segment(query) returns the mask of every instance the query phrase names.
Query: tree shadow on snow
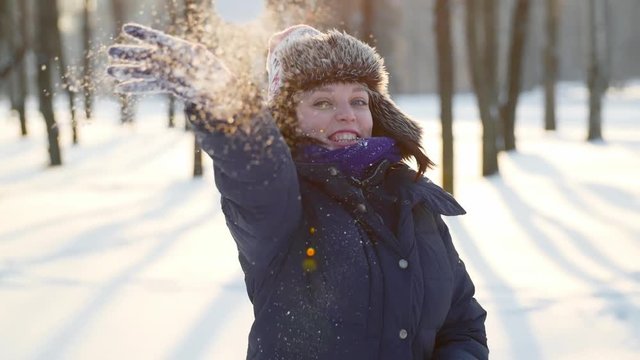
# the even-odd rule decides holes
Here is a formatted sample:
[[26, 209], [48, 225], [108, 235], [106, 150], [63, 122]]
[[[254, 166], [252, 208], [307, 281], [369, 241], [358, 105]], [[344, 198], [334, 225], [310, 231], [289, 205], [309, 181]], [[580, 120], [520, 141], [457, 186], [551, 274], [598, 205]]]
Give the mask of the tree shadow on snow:
[[[640, 316], [640, 309], [630, 300], [628, 295], [617, 290], [604, 279], [600, 279], [588, 273], [573, 261], [570, 254], [565, 254], [558, 248], [553, 239], [539, 229], [534, 220], [536, 216], [553, 225], [564, 233], [566, 238], [571, 239], [584, 254], [600, 265], [608, 269], [616, 275], [633, 280], [633, 273], [627, 272], [595, 249], [583, 235], [565, 226], [556, 220], [538, 213], [519, 197], [517, 193], [512, 189], [499, 177], [495, 177], [490, 183], [503, 200], [509, 207], [515, 223], [519, 225], [533, 242], [536, 247], [560, 268], [570, 276], [587, 284], [593, 289], [593, 295], [602, 298], [610, 309], [623, 309], [625, 313], [633, 314], [633, 317]], [[640, 334], [640, 321], [625, 321], [624, 324], [631, 328], [632, 334]], [[608, 294], [602, 297], [601, 294]]]
[[[135, 281], [135, 276], [163, 257], [183, 234], [190, 231], [194, 227], [212, 219], [212, 214], [207, 211], [198, 217], [188, 218], [177, 227], [160, 233], [154, 241], [154, 245], [142, 258], [125, 268], [98, 289], [96, 293], [82, 308], [78, 310], [68, 322], [61, 327], [42, 345], [37, 347], [37, 351], [34, 358], [40, 359], [63, 358], [66, 352], [100, 314], [103, 309], [112, 301], [116, 299], [118, 294]], [[193, 188], [182, 183], [177, 183], [165, 191], [165, 197], [156, 204], [149, 205], [149, 210], [137, 216], [115, 223], [111, 223], [80, 234], [65, 246], [51, 254], [36, 260], [35, 263], [39, 263], [64, 260], [72, 256], [79, 256], [106, 250], [110, 246], [109, 239], [115, 238], [127, 228], [138, 226], [141, 222], [163, 218], [184, 203], [188, 203], [188, 199], [196, 195], [195, 191], [186, 192], [186, 189]], [[92, 242], [97, 239], [98, 245], [84, 245], [86, 241]], [[118, 246], [127, 239], [120, 238]]]
[[[188, 205], [198, 193], [199, 187], [194, 186], [191, 181], [178, 181], [171, 185], [157, 196], [153, 196], [145, 206], [146, 210], [138, 216], [124, 217], [115, 222], [106, 222], [100, 226], [89, 229], [79, 234], [55, 250], [45, 255], [27, 262], [30, 265], [38, 265], [63, 260], [72, 257], [89, 255], [118, 248], [141, 240], [140, 238], [130, 239], [126, 237], [126, 230], [144, 226], [145, 222], [166, 218], [168, 214]], [[150, 200], [160, 196], [164, 194], [156, 203]], [[210, 214], [212, 216], [216, 213]]]
[[[613, 215], [586, 202], [576, 189], [582, 185], [578, 183], [569, 183], [559, 171], [547, 161], [538, 155], [514, 153], [508, 155], [513, 159], [512, 164], [520, 169], [534, 176], [544, 176], [552, 180], [558, 191], [572, 206], [575, 212], [581, 212], [587, 217], [597, 218], [622, 230], [631, 233], [637, 232]], [[581, 251], [587, 256], [604, 267], [609, 269], [622, 276], [628, 276], [627, 272], [619, 267], [615, 262], [606, 257], [589, 242], [586, 237], [579, 234], [563, 225], [557, 220], [537, 214], [549, 222], [572, 233], [571, 239], [575, 241]], [[634, 207], [633, 196], [629, 196], [624, 192], [602, 184], [601, 190], [606, 190], [607, 202], [623, 211]], [[599, 198], [603, 199], [603, 192], [594, 190], [598, 187], [586, 184], [585, 188], [590, 188], [592, 194]], [[626, 199], [620, 195], [627, 195]]]
[[[482, 296], [493, 298], [495, 306], [494, 312], [488, 312], [489, 319], [496, 315], [503, 324], [503, 328], [508, 329], [511, 336], [507, 338], [509, 355], [502, 357], [511, 359], [527, 359], [535, 360], [541, 358], [538, 343], [527, 316], [513, 312], [525, 308], [518, 299], [516, 292], [492, 265], [488, 260], [484, 258], [476, 244], [478, 241], [472, 237], [461, 221], [455, 217], [450, 217], [445, 220], [450, 225], [456, 247], [461, 248], [466, 256], [464, 260], [479, 271], [475, 274], [486, 278], [487, 289], [494, 290]], [[489, 333], [489, 347], [491, 350], [491, 337]]]
[[240, 309], [239, 305], [246, 299], [246, 292], [244, 284], [241, 274], [235, 274], [230, 281], [220, 286], [223, 288], [208, 304], [205, 311], [198, 316], [198, 320], [185, 334], [175, 347], [167, 358], [179, 360], [184, 359], [193, 359], [204, 358], [205, 353], [214, 342], [217, 336], [227, 327], [229, 322]]
[[640, 214], [640, 203], [638, 197], [623, 190], [618, 188], [603, 184], [592, 183], [588, 183], [583, 185], [590, 189], [592, 193], [598, 197], [603, 201], [608, 203], [614, 207], [623, 208], [632, 213]]

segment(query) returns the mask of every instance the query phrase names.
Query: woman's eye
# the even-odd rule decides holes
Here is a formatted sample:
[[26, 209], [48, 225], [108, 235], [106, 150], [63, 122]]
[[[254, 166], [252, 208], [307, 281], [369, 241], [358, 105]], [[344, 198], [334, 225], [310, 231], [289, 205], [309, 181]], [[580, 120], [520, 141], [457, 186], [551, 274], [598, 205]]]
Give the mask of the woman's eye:
[[366, 100], [362, 99], [355, 99], [352, 101], [352, 105], [357, 106], [368, 106], [368, 102]]
[[323, 100], [322, 100], [315, 102], [313, 105], [314, 107], [322, 109], [329, 109], [332, 105], [329, 101]]

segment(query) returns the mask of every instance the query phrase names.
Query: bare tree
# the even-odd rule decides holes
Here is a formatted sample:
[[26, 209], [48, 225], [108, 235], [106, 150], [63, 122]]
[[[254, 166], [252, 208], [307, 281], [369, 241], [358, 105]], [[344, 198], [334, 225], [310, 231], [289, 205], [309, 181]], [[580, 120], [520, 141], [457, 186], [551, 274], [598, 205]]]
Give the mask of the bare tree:
[[607, 0], [590, 0], [588, 5], [589, 13], [589, 57], [588, 74], [589, 102], [589, 113], [588, 132], [587, 141], [602, 140], [602, 114], [602, 99], [608, 87], [609, 77], [609, 70], [607, 67], [607, 50], [606, 46], [607, 42], [607, 17], [609, 4]]
[[83, 15], [83, 20], [82, 35], [84, 51], [83, 63], [82, 86], [84, 97], [84, 105], [85, 119], [89, 120], [92, 116], [93, 96], [94, 89], [93, 86], [93, 78], [92, 57], [91, 42], [94, 24], [92, 13], [96, 5], [94, 0], [84, 0]]
[[5, 37], [8, 47], [11, 51], [10, 60], [8, 64], [4, 66], [0, 66], [0, 79], [4, 77], [9, 77], [9, 95], [12, 109], [18, 113], [20, 124], [20, 130], [22, 137], [27, 135], [26, 107], [25, 106], [27, 94], [27, 76], [25, 62], [29, 47], [27, 24], [27, 14], [25, 1], [14, 1], [2, 0], [0, 2], [2, 15], [2, 26], [0, 26], [1, 37]]
[[169, 100], [168, 109], [168, 127], [171, 128], [175, 127], [175, 113], [176, 103], [174, 95], [168, 94], [168, 102]]
[[442, 184], [444, 189], [453, 194], [454, 190], [454, 168], [453, 131], [452, 127], [453, 121], [453, 108], [452, 104], [454, 91], [454, 77], [453, 52], [451, 30], [451, 15], [450, 2], [447, 0], [437, 0], [434, 7], [436, 40], [437, 47], [438, 85], [440, 96], [440, 107], [442, 134]]
[[497, 68], [498, 46], [498, 34], [497, 30], [499, 19], [497, 0], [480, 0], [481, 11], [478, 15], [481, 22], [482, 29], [479, 34], [484, 35], [484, 45], [481, 47], [482, 51], [481, 59], [486, 75], [485, 79], [488, 83], [488, 90], [492, 99], [495, 99], [497, 105], [498, 89], [498, 72]]
[[[481, 14], [477, 8], [478, 4], [491, 7], [493, 2], [479, 2], [475, 0], [466, 0], [466, 32], [469, 67], [473, 86], [476, 96], [483, 130], [482, 137], [482, 176], [488, 176], [499, 172], [497, 157], [498, 153], [496, 124], [498, 114], [496, 93], [494, 80], [489, 79], [492, 67], [487, 59], [495, 59], [495, 56], [488, 53], [492, 47], [491, 43], [485, 43], [480, 46], [479, 39], [490, 39], [494, 36], [484, 34], [493, 27], [488, 24], [486, 14], [491, 12], [484, 9]], [[478, 18], [485, 23], [483, 24], [478, 24]]]
[[70, 78], [70, 74], [67, 73], [67, 58], [64, 49], [62, 33], [59, 30], [57, 25], [51, 34], [51, 38], [54, 42], [58, 69], [63, 88], [67, 95], [69, 110], [71, 116], [72, 138], [72, 144], [78, 144], [78, 130], [75, 106], [75, 91], [71, 85]]
[[46, 124], [49, 145], [50, 165], [55, 166], [63, 164], [58, 140], [59, 134], [59, 129], [55, 119], [53, 108], [53, 98], [54, 94], [52, 84], [51, 73], [57, 52], [55, 35], [58, 31], [58, 12], [56, 0], [41, 0], [36, 8], [37, 16], [35, 23], [37, 29], [35, 45], [36, 67], [38, 89], [39, 107]]
[[[10, 33], [11, 21], [12, 15], [9, 0], [0, 0], [0, 80], [10, 75], [15, 65], [15, 57], [13, 55], [14, 50], [12, 47], [12, 41]], [[12, 89], [8, 89], [10, 94]]]
[[[126, 3], [124, 0], [111, 0], [113, 18], [115, 26], [116, 38], [116, 42], [122, 42], [123, 40], [121, 32], [121, 29], [125, 21]], [[131, 102], [129, 97], [125, 95], [120, 95], [121, 113], [121, 123], [129, 123], [133, 122], [133, 105]]]
[[[186, 30], [185, 37], [189, 40], [202, 43], [204, 38], [205, 30], [213, 9], [213, 2], [206, 0], [185, 0], [185, 8]], [[201, 177], [203, 174], [202, 159], [202, 152], [194, 134], [193, 171], [193, 177]], [[185, 113], [185, 118], [187, 117]]]
[[368, 1], [364, 0], [366, 1], [362, 1], [362, 27], [361, 29], [362, 33], [361, 38], [371, 46], [375, 46], [373, 26], [375, 19], [375, 9], [373, 0]]
[[0, 63], [0, 78], [3, 78], [9, 75], [14, 68], [24, 58], [25, 52], [25, 48], [20, 48], [18, 49], [11, 49], [13, 50], [6, 61], [6, 63]]
[[545, 130], [556, 130], [556, 116], [555, 111], [556, 105], [555, 101], [556, 93], [555, 88], [557, 79], [558, 57], [558, 30], [560, 10], [560, 5], [559, 0], [546, 0], [546, 29], [547, 33], [544, 51], [544, 78], [545, 100]]
[[515, 116], [518, 99], [521, 88], [521, 83], [523, 56], [523, 52], [526, 38], [529, 14], [529, 0], [518, 0], [512, 17], [512, 22], [511, 41], [509, 51], [509, 59], [507, 79], [507, 96], [506, 101], [501, 107], [500, 112], [502, 123], [503, 134], [505, 143], [505, 150], [515, 150], [516, 146], [515, 131]]
[[[176, 0], [167, 0], [166, 8], [169, 17], [168, 32], [173, 35], [178, 35], [176, 34], [178, 27], [178, 8]], [[168, 98], [169, 102], [168, 107], [168, 127], [172, 128], [175, 127], [175, 112], [176, 102], [175, 98], [172, 94], [168, 94]]]

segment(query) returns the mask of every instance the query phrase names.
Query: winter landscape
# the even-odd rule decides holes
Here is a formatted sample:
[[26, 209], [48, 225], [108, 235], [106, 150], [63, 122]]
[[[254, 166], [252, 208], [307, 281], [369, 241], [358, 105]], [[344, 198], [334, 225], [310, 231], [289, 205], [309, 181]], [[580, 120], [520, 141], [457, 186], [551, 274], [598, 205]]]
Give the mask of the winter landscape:
[[[252, 313], [245, 291], [235, 245], [226, 228], [208, 158], [203, 179], [191, 178], [193, 134], [166, 127], [166, 99], [149, 97], [138, 101], [136, 124], [120, 126], [117, 101], [110, 99], [99, 100], [94, 121], [81, 123], [81, 146], [71, 147], [69, 124], [59, 123], [65, 166], [47, 168], [46, 137], [43, 120], [31, 110], [29, 138], [19, 138], [19, 125], [7, 102], [0, 103], [0, 359], [244, 359]], [[542, 131], [542, 94], [540, 90], [524, 93], [518, 111], [518, 151], [500, 154], [500, 176], [480, 177], [480, 123], [473, 97], [467, 93], [456, 96], [454, 114], [456, 197], [469, 214], [456, 218], [447, 218], [456, 246], [476, 283], [478, 300], [488, 309], [487, 330], [492, 359], [637, 359], [640, 355], [640, 147], [640, 83], [609, 91], [604, 103], [604, 142], [586, 143], [587, 91], [581, 84], [562, 83], [559, 89], [557, 132]], [[421, 123], [425, 131], [424, 146], [434, 159], [440, 159], [440, 129], [437, 96], [396, 97], [398, 104]], [[427, 174], [439, 184], [440, 167]], [[64, 100], [55, 107], [64, 118]]]

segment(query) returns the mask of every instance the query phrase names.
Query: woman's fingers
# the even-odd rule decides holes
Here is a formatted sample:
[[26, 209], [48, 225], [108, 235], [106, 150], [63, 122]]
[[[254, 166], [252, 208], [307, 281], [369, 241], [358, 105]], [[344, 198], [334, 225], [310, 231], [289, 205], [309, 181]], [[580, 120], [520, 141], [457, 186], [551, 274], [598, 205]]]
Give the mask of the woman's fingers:
[[184, 46], [189, 44], [187, 42], [179, 38], [169, 35], [157, 30], [134, 23], [128, 23], [123, 26], [123, 32], [132, 37], [143, 42], [165, 48], [169, 48], [175, 50], [181, 50]]
[[183, 99], [189, 100], [193, 100], [196, 95], [190, 87], [177, 84], [169, 84], [161, 80], [131, 80], [118, 84], [115, 88], [115, 93], [128, 94], [139, 94], [162, 93], [171, 93]]
[[119, 81], [126, 81], [136, 79], [155, 79], [155, 77], [150, 69], [143, 67], [139, 66], [123, 65], [112, 65], [107, 68], [107, 73], [114, 78]]
[[112, 58], [117, 60], [126, 61], [143, 61], [147, 60], [151, 58], [154, 52], [153, 48], [137, 46], [129, 45], [115, 45], [108, 48], [108, 55]]
[[128, 45], [116, 44], [108, 49], [108, 56], [116, 62], [107, 68], [107, 73], [119, 82], [115, 90], [124, 93], [170, 92], [185, 99], [193, 99], [211, 90], [211, 82], [223, 84], [231, 77], [230, 73], [220, 61], [202, 45], [193, 43], [138, 24], [129, 23], [123, 26], [123, 33], [138, 41], [140, 45]]
[[115, 88], [115, 93], [132, 94], [159, 93], [165, 93], [171, 91], [165, 87], [161, 81], [155, 80], [130, 80], [117, 85]]

